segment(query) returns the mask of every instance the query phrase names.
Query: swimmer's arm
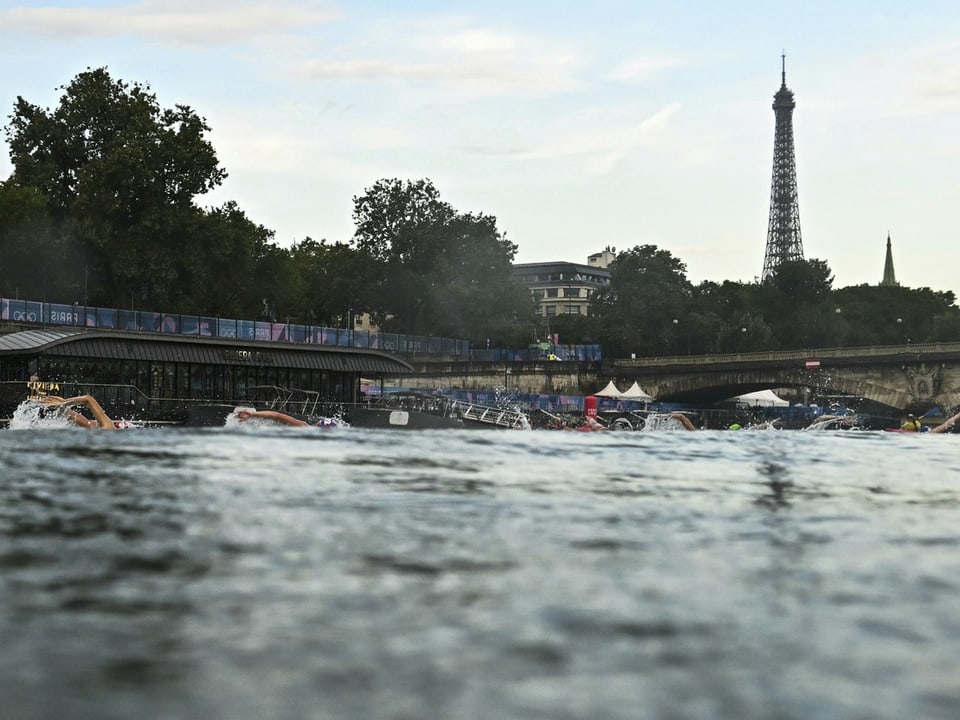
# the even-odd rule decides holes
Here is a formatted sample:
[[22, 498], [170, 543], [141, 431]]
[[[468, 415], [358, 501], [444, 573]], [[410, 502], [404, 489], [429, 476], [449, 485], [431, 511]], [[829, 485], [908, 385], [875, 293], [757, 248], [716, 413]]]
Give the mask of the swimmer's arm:
[[89, 409], [95, 419], [93, 422], [88, 421], [85, 423], [77, 422], [77, 418], [70, 418], [78, 424], [93, 428], [98, 427], [104, 429], [115, 429], [114, 423], [96, 399], [88, 394], [67, 399], [62, 401], [61, 405], [81, 405]]
[[949, 418], [939, 425], [931, 429], [930, 432], [937, 433], [942, 433], [951, 429], [960, 418], [960, 411], [958, 413]]
[[248, 413], [247, 418], [259, 418], [271, 420], [290, 426], [307, 426], [310, 424], [298, 419], [280, 412], [267, 410], [262, 410]]
[[77, 426], [92, 429], [99, 429], [102, 427], [98, 421], [89, 419], [76, 411], [70, 410], [67, 414], [67, 418]]
[[698, 429], [693, 424], [687, 416], [682, 413], [678, 412], [674, 412], [669, 415], [681, 422], [686, 429], [690, 431], [694, 431]]

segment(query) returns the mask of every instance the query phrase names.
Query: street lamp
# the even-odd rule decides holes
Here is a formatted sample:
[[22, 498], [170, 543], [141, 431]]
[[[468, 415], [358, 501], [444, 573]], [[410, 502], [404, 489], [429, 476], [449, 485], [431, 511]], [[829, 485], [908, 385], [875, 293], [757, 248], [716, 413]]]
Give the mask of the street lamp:
[[903, 323], [902, 318], [898, 317], [896, 320], [898, 327], [898, 332], [901, 343], [905, 341], [908, 345], [910, 342], [910, 338], [904, 336]]

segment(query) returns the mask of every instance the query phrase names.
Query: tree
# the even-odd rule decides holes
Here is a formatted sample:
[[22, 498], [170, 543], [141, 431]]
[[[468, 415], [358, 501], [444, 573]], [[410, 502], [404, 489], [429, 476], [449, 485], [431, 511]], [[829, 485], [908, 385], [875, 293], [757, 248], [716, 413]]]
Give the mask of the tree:
[[68, 262], [70, 248], [51, 217], [47, 200], [36, 188], [22, 187], [9, 181], [0, 183], [0, 269], [0, 296], [47, 300], [57, 302], [72, 302], [81, 298], [66, 294], [66, 289], [82, 277], [82, 262], [80, 275], [69, 274], [68, 268], [76, 269], [77, 264]]
[[438, 191], [429, 180], [407, 181], [382, 179], [360, 196], [354, 198], [354, 217], [356, 228], [352, 245], [379, 265], [384, 274], [382, 282], [371, 292], [371, 301], [385, 325], [396, 331], [415, 333], [425, 331], [424, 319], [419, 315], [433, 296], [438, 280], [435, 270], [436, 262], [447, 222], [454, 216], [454, 211], [447, 203], [440, 201]]
[[688, 311], [692, 288], [686, 277], [686, 265], [669, 252], [652, 245], [642, 245], [618, 254], [610, 267], [611, 278], [609, 286], [598, 291], [591, 300], [591, 313], [598, 318], [604, 346], [616, 354], [676, 354], [687, 351], [687, 342], [679, 321]]
[[362, 252], [340, 242], [329, 245], [324, 240], [318, 241], [308, 238], [302, 242], [293, 246], [290, 251], [295, 272], [296, 297], [292, 314], [307, 324], [345, 327], [353, 315], [372, 311], [372, 306], [369, 297], [369, 288], [375, 285], [377, 277], [381, 275], [378, 264]]
[[98, 280], [94, 299], [122, 307], [133, 296], [153, 305], [168, 306], [177, 295], [177, 259], [195, 238], [180, 232], [189, 215], [197, 212], [192, 199], [220, 184], [226, 176], [210, 143], [203, 137], [211, 128], [186, 105], [162, 110], [147, 85], [114, 81], [104, 67], [79, 73], [64, 90], [58, 108], [46, 111], [18, 96], [7, 130], [13, 165], [12, 181], [19, 186], [36, 188], [49, 202], [52, 214], [65, 236], [75, 239], [88, 267], [93, 268]]
[[825, 347], [837, 344], [839, 332], [832, 295], [833, 274], [825, 261], [816, 259], [788, 261], [780, 264], [768, 282], [767, 307], [763, 309], [780, 347], [786, 349]]
[[904, 344], [908, 342], [946, 341], [953, 342], [960, 340], [960, 311], [955, 304], [955, 297], [952, 292], [939, 292], [926, 288], [917, 288], [859, 285], [840, 289], [834, 292], [833, 297], [848, 333], [847, 344], [854, 346], [880, 344]]
[[290, 260], [286, 251], [272, 244], [273, 232], [250, 221], [233, 201], [203, 212], [191, 210], [183, 212], [178, 232], [183, 239], [183, 250], [173, 259], [172, 270], [177, 280], [161, 309], [180, 313], [251, 319], [261, 317], [265, 292], [273, 303], [277, 302], [276, 289], [285, 290], [286, 282], [282, 266], [289, 266]]
[[498, 344], [518, 326], [529, 327], [533, 322], [535, 307], [531, 294], [513, 273], [511, 265], [517, 249], [496, 229], [496, 220], [490, 215], [458, 214], [449, 219], [435, 260], [434, 271], [440, 280], [433, 289], [433, 297], [427, 306], [431, 325], [440, 335], [471, 338], [478, 341], [488, 338]]
[[382, 276], [367, 288], [365, 298], [384, 328], [401, 332], [467, 337], [478, 341], [502, 332], [511, 325], [529, 325], [532, 321], [533, 306], [528, 292], [513, 276], [511, 264], [517, 249], [497, 230], [495, 218], [487, 215], [461, 214], [440, 199], [438, 191], [429, 180], [403, 181], [394, 179], [379, 181], [363, 195], [354, 198], [356, 231], [352, 242], [357, 249]]

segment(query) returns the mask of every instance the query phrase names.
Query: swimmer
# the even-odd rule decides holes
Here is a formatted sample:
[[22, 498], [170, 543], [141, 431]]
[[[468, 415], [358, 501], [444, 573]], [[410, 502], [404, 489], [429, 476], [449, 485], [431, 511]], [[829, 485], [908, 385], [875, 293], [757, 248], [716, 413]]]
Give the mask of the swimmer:
[[958, 413], [949, 418], [939, 425], [929, 430], [932, 433], [941, 433], [950, 431], [960, 418], [960, 411]]
[[830, 429], [847, 428], [851, 429], [856, 427], [858, 418], [854, 415], [834, 415], [824, 414], [815, 419], [806, 426], [803, 430], [813, 430]]
[[328, 418], [321, 418], [317, 423], [310, 423], [278, 411], [266, 410], [257, 410], [253, 408], [236, 408], [230, 416], [234, 418], [239, 422], [246, 422], [250, 420], [264, 420], [282, 425], [297, 427], [335, 427], [337, 423], [333, 420]]
[[577, 428], [577, 430], [584, 431], [605, 431], [608, 429], [596, 419], [590, 416], [586, 416], [585, 420], [585, 424]]
[[[65, 399], [55, 396], [47, 396], [41, 399], [43, 404], [57, 411], [65, 410], [67, 418], [77, 426], [92, 429], [118, 429], [123, 424], [114, 421], [110, 418], [96, 399], [89, 395], [83, 395]], [[84, 407], [92, 414], [94, 419], [90, 419], [73, 408], [77, 406]]]
[[671, 412], [668, 417], [675, 419], [681, 423], [686, 430], [691, 431], [695, 431], [699, 429], [693, 423], [687, 416], [680, 412]]

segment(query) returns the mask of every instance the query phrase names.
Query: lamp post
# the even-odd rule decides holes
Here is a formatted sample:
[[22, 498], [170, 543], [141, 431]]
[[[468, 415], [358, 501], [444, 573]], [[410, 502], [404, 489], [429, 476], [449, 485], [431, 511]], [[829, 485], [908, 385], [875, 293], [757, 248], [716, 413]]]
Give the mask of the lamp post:
[[505, 393], [509, 392], [509, 379], [512, 372], [510, 368], [506, 368], [504, 374], [504, 381], [505, 379], [504, 385]]
[[910, 337], [905, 337], [903, 327], [903, 319], [899, 317], [896, 320], [898, 329], [898, 333], [900, 342], [908, 344], [910, 343]]

